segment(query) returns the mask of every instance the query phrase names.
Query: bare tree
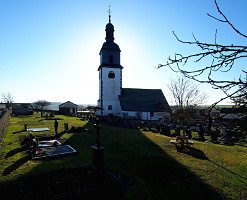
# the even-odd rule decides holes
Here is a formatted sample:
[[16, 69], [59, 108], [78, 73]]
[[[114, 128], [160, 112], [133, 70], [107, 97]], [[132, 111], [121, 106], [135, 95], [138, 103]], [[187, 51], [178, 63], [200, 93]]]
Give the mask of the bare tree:
[[[246, 87], [247, 87], [247, 83], [246, 79], [247, 75], [246, 67], [242, 67], [241, 74], [240, 72], [239, 77], [233, 77], [232, 80], [224, 80], [222, 75], [222, 80], [215, 79], [215, 74], [220, 73], [231, 73], [233, 68], [235, 67], [235, 62], [240, 59], [247, 58], [247, 46], [230, 44], [226, 45], [219, 44], [217, 41], [217, 29], [215, 35], [215, 39], [214, 43], [210, 43], [202, 42], [198, 41], [193, 34], [194, 41], [184, 41], [178, 38], [178, 37], [173, 31], [173, 33], [178, 41], [184, 44], [194, 45], [199, 48], [199, 52], [189, 55], [184, 55], [177, 53], [175, 54], [174, 58], [169, 57], [166, 64], [161, 64], [157, 67], [159, 68], [167, 66], [171, 68], [173, 71], [181, 73], [186, 77], [194, 80], [200, 83], [208, 83], [212, 85], [214, 89], [219, 89], [223, 91], [226, 96], [216, 101], [212, 106], [213, 107], [222, 101], [226, 99], [230, 99], [234, 102], [240, 98], [243, 100], [241, 105], [246, 106], [247, 102], [246, 98], [247, 94]], [[215, 0], [215, 4], [218, 12], [221, 15], [222, 19], [217, 18], [209, 14], [207, 15], [220, 22], [228, 24], [235, 32], [237, 34], [244, 38], [247, 38], [247, 35], [238, 30], [228, 19], [223, 13], [220, 9], [218, 5], [216, 0]], [[185, 67], [191, 62], [195, 62], [197, 64], [195, 69], [192, 70]], [[204, 61], [208, 62], [208, 58], [212, 59], [206, 66]], [[203, 78], [206, 76], [208, 78]]]
[[2, 99], [4, 103], [13, 103], [14, 101], [14, 99], [10, 92], [6, 92], [8, 93], [2, 93]]
[[51, 103], [45, 100], [37, 100], [37, 101], [33, 103], [33, 105], [35, 108], [40, 110], [41, 112], [41, 117], [43, 117], [43, 112], [46, 107], [50, 105], [51, 105]]
[[7, 104], [7, 105], [8, 110], [11, 106], [12, 108], [12, 105], [14, 101], [14, 99], [10, 92], [6, 92], [8, 93], [2, 93], [2, 98], [0, 98], [4, 101], [3, 102]]
[[175, 103], [175, 110], [174, 114], [176, 119], [181, 123], [183, 124], [183, 126], [196, 116], [195, 108], [200, 105], [206, 102], [208, 97], [205, 93], [200, 91], [197, 85], [193, 84], [190, 80], [183, 77], [177, 77], [177, 79], [171, 79], [170, 83], [168, 86], [172, 94], [174, 103]]
[[247, 91], [247, 87], [244, 87], [246, 88], [242, 88], [244, 89], [240, 91], [238, 97], [234, 99], [235, 106], [237, 107], [237, 111], [238, 113], [242, 113], [242, 117], [241, 118], [237, 120], [237, 124], [238, 124], [240, 129], [244, 134], [244, 138], [246, 138], [247, 136], [246, 129], [247, 131], [247, 122], [246, 124], [247, 118], [247, 108], [246, 104], [247, 100], [247, 94], [246, 96]]
[[168, 86], [172, 94], [175, 105], [179, 108], [181, 108], [194, 107], [202, 104], [206, 102], [207, 98], [207, 95], [203, 92], [200, 91], [197, 85], [193, 84], [190, 80], [182, 77], [177, 77], [177, 79], [171, 79], [170, 83]]

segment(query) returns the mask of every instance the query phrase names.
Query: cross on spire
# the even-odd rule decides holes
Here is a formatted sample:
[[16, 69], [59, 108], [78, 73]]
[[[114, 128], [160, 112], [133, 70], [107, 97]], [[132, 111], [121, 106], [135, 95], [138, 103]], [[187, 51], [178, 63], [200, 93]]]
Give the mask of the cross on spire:
[[109, 6], [109, 11], [108, 9], [109, 17], [109, 23], [111, 23], [111, 13], [110, 4]]

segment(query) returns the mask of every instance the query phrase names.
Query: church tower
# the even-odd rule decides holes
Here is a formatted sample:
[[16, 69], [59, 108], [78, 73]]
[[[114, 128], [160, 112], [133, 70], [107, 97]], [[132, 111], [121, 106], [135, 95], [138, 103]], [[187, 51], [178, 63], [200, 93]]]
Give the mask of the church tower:
[[122, 84], [122, 68], [123, 68], [120, 64], [120, 53], [121, 51], [118, 45], [114, 41], [114, 27], [111, 21], [111, 16], [109, 13], [109, 22], [106, 26], [105, 30], [106, 32], [106, 37], [99, 54], [100, 56], [100, 65], [98, 69], [99, 73], [99, 94], [98, 107], [102, 108], [96, 113], [102, 116], [109, 115], [120, 116], [120, 110], [119, 95], [121, 94]]

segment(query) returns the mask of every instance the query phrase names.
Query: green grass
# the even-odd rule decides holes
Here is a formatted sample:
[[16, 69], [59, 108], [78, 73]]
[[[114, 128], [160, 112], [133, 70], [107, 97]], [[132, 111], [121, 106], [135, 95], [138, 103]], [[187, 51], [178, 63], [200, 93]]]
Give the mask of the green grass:
[[[77, 149], [79, 153], [75, 156], [68, 159], [64, 159], [52, 160], [48, 162], [43, 162], [47, 164], [44, 169], [39, 167], [42, 162], [40, 161], [32, 161], [28, 159], [26, 152], [22, 147], [20, 143], [20, 137], [27, 134], [26, 132], [21, 132], [13, 134], [13, 132], [17, 132], [24, 129], [24, 124], [27, 123], [29, 128], [42, 127], [47, 127], [51, 129], [50, 133], [54, 134], [53, 120], [46, 120], [40, 121], [39, 115], [35, 115], [33, 116], [10, 117], [10, 120], [5, 137], [2, 143], [1, 154], [1, 158], [0, 171], [5, 174], [1, 178], [0, 182], [2, 182], [13, 179], [18, 178], [20, 174], [33, 173], [55, 169], [61, 164], [64, 164], [60, 167], [68, 166], [69, 167], [73, 167], [74, 163], [73, 163], [77, 159], [80, 161], [79, 164], [86, 164], [81, 156], [80, 151], [81, 151], [79, 146]], [[62, 132], [63, 128], [63, 123], [69, 123], [69, 127], [74, 126], [83, 126], [87, 123], [75, 118], [68, 117], [62, 116], [56, 116], [64, 119], [59, 121], [59, 127], [58, 132]], [[63, 142], [65, 140], [69, 140], [73, 135], [68, 133], [61, 136], [60, 138]], [[76, 147], [78, 146], [78, 142], [72, 145]], [[71, 138], [71, 142], [75, 141]], [[71, 158], [74, 161], [70, 162]], [[41, 133], [33, 133], [35, 134], [39, 134]], [[77, 136], [80, 137], [80, 135]]]
[[[225, 146], [195, 141], [192, 150], [185, 152], [178, 152], [173, 145], [169, 142], [171, 138], [159, 134], [130, 129], [119, 128], [102, 124], [101, 139], [102, 145], [106, 148], [105, 153], [105, 167], [119, 174], [132, 182], [132, 188], [125, 195], [125, 199], [205, 199], [222, 199], [218, 196], [222, 194], [229, 199], [236, 199], [240, 191], [246, 191], [247, 187], [247, 160], [246, 158], [247, 148], [243, 146]], [[13, 134], [12, 133], [23, 129], [26, 122], [29, 127], [48, 127], [54, 134], [53, 121], [49, 120], [40, 121], [40, 118], [36, 114], [32, 116], [22, 117], [11, 117], [9, 125], [4, 139], [2, 143], [0, 162], [0, 170], [2, 174], [0, 177], [0, 183], [4, 184], [8, 181], [17, 179], [21, 176], [28, 174], [50, 171], [61, 168], [71, 168], [91, 163], [91, 154], [90, 145], [95, 144], [95, 131], [92, 123], [85, 122], [72, 117], [56, 116], [64, 119], [59, 122], [59, 132], [63, 131], [63, 123], [69, 123], [69, 127], [74, 126], [86, 126], [91, 130], [87, 133], [67, 133], [62, 135], [60, 139], [67, 142], [78, 151], [78, 154], [68, 157], [57, 159], [52, 159], [41, 161], [33, 161], [28, 159], [26, 152], [22, 147], [19, 140], [20, 136], [25, 135], [25, 132]]]

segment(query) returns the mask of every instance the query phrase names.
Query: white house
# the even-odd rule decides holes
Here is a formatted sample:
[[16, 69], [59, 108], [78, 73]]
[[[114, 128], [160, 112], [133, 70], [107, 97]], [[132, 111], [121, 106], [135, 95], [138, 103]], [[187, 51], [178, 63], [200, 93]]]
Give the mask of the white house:
[[120, 63], [120, 55], [121, 51], [118, 45], [114, 41], [114, 27], [111, 22], [111, 17], [109, 14], [109, 23], [107, 24], [105, 29], [106, 33], [106, 37], [99, 54], [100, 56], [100, 65], [98, 69], [99, 73], [99, 99], [97, 104], [100, 110], [96, 112], [96, 115], [103, 116], [111, 115], [114, 116], [118, 116], [126, 118], [137, 118], [145, 120], [156, 120], [163, 117], [167, 116], [170, 111], [170, 108], [164, 95], [161, 89], [144, 89], [126, 88], [122, 88], [122, 70], [123, 68]]
[[77, 113], [78, 109], [78, 105], [75, 104], [69, 101], [66, 102], [59, 105], [59, 113], [65, 115], [73, 115]]

